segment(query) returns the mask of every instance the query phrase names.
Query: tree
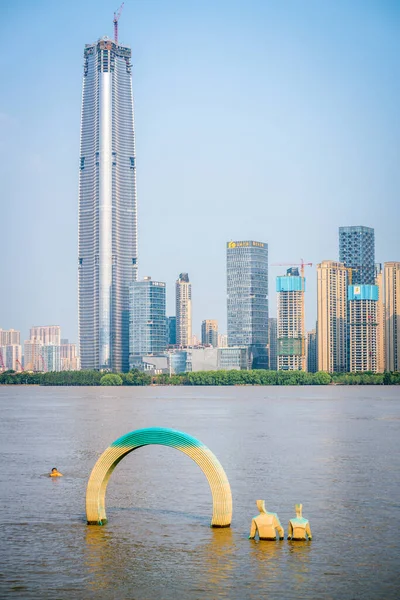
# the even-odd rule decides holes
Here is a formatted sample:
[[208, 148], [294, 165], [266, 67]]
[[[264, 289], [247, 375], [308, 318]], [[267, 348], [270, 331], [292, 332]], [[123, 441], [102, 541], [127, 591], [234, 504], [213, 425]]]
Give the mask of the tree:
[[100, 380], [100, 385], [105, 386], [121, 386], [123, 383], [122, 379], [119, 375], [108, 373], [110, 374], [103, 375]]
[[316, 385], [326, 385], [330, 384], [332, 379], [330, 374], [326, 372], [321, 371], [314, 374], [313, 375], [313, 384]]

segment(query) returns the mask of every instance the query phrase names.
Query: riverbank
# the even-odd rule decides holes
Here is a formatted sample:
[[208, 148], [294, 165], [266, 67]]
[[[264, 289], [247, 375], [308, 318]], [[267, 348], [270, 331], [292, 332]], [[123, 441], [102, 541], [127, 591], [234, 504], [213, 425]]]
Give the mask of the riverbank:
[[244, 385], [262, 386], [313, 385], [400, 385], [400, 373], [338, 373], [330, 374], [325, 372], [311, 373], [299, 371], [238, 370], [222, 371], [205, 371], [171, 375], [166, 374], [150, 375], [135, 370], [128, 373], [112, 374], [96, 371], [70, 371], [39, 373], [35, 373], [7, 371], [0, 374], [0, 385], [29, 385], [52, 386], [98, 386], [102, 385], [115, 386], [148, 386], [152, 385], [173, 386], [221, 386]]

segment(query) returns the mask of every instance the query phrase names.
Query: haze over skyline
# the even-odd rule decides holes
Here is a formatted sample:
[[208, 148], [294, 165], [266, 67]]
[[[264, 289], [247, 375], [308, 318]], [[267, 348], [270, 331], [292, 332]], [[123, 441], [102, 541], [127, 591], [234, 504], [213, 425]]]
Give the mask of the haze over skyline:
[[[226, 241], [251, 239], [269, 243], [269, 263], [311, 261], [315, 267], [307, 269], [306, 318], [308, 330], [314, 326], [316, 315], [316, 264], [325, 259], [338, 260], [338, 226], [363, 225], [375, 228], [376, 261], [400, 260], [399, 224], [400, 214], [399, 191], [400, 5], [392, 1], [308, 2], [212, 2], [154, 1], [150, 3], [126, 0], [120, 22], [119, 39], [132, 47], [138, 190], [139, 275], [166, 282], [168, 314], [174, 314], [174, 284], [180, 272], [189, 272], [193, 297], [193, 332], [199, 335], [202, 319], [218, 319], [220, 331], [226, 332]], [[33, 324], [60, 324], [63, 336], [77, 342], [77, 222], [80, 112], [84, 46], [105, 34], [112, 36], [113, 3], [107, 2], [63, 3], [14, 1], [11, 8], [0, 7], [4, 23], [2, 64], [5, 81], [0, 101], [1, 159], [0, 166], [3, 256], [1, 263], [0, 327], [20, 329], [24, 339]], [[270, 316], [276, 316], [275, 277], [287, 268], [269, 268]]]

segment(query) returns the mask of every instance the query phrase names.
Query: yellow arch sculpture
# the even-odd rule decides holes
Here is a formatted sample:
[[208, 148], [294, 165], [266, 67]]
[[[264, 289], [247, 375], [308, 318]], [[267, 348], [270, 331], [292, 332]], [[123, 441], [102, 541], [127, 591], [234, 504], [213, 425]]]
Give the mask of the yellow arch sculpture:
[[230, 485], [224, 470], [215, 455], [201, 442], [195, 438], [185, 433], [171, 429], [163, 428], [147, 428], [133, 431], [121, 437], [112, 443], [97, 460], [89, 478], [86, 495], [86, 512], [88, 525], [103, 525], [107, 523], [105, 507], [105, 496], [108, 482], [113, 471], [119, 462], [129, 453], [143, 446], [155, 444], [176, 448], [190, 457], [201, 469], [206, 476], [211, 489], [213, 504], [213, 511], [211, 523], [211, 527], [229, 527], [232, 519], [232, 498]]

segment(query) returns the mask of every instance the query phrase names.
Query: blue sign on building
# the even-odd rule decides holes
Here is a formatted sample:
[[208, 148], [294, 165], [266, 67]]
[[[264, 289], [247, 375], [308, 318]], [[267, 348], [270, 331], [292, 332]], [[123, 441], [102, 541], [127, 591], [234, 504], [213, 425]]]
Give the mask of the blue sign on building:
[[305, 278], [298, 276], [278, 276], [276, 279], [276, 292], [288, 292], [305, 291]]
[[352, 285], [348, 286], [348, 301], [357, 300], [367, 300], [378, 301], [379, 297], [379, 290], [378, 286], [374, 285], [364, 284], [358, 285]]

